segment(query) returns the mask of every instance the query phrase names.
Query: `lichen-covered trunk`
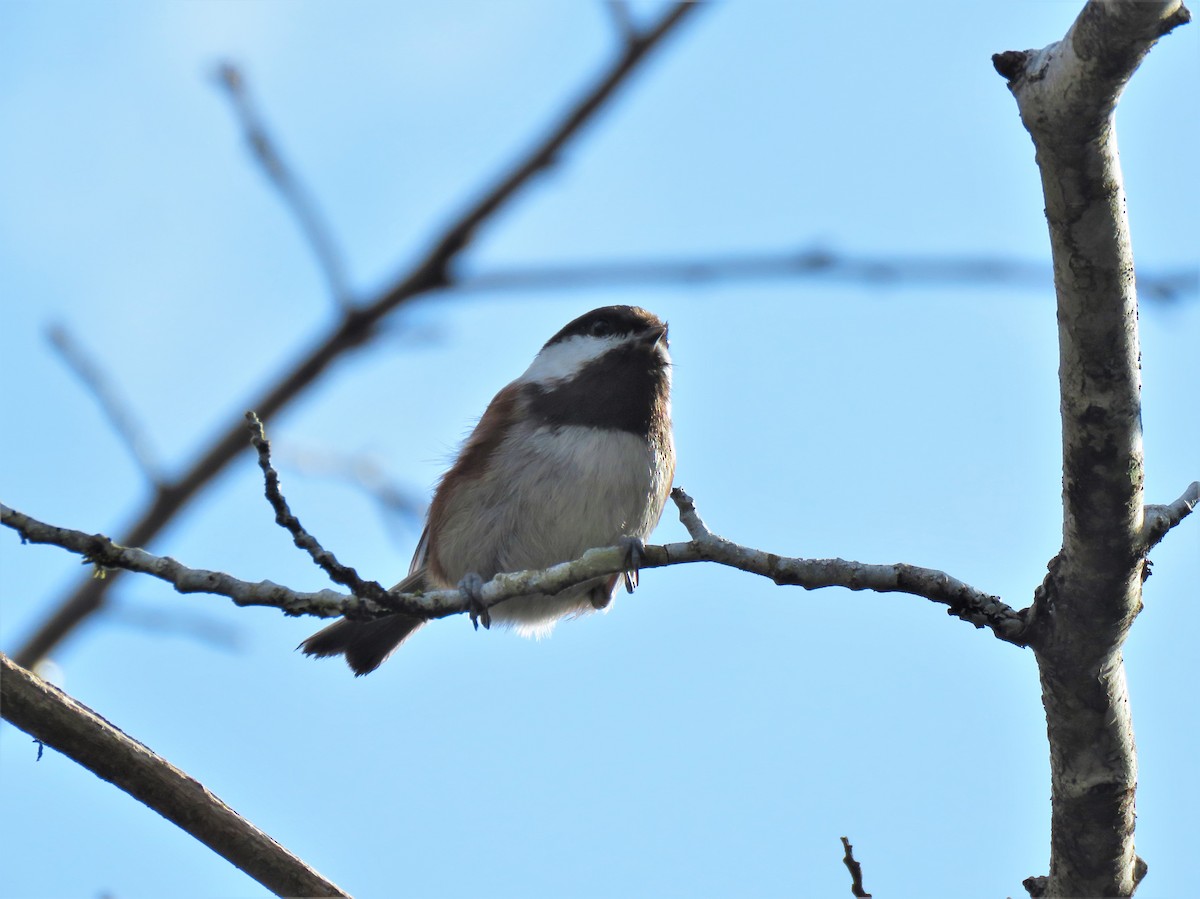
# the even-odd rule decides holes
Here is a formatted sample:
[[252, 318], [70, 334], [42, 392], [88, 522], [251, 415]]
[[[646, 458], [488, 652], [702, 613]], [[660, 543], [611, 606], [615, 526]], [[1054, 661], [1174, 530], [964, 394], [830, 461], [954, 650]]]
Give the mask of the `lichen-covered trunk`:
[[1143, 481], [1138, 327], [1132, 253], [1112, 117], [1097, 136], [1066, 148], [1039, 146], [1058, 297], [1063, 465], [1063, 548], [1051, 567], [1034, 641], [1047, 717], [1052, 781], [1051, 863], [1048, 896], [1130, 896], [1140, 874], [1133, 842], [1137, 762], [1121, 648], [1141, 604]]
[[1039, 667], [1049, 736], [1052, 786], [1051, 860], [1049, 877], [1029, 889], [1037, 896], [1131, 896], [1146, 869], [1133, 850], [1137, 761], [1121, 648], [1140, 606], [1145, 554], [1139, 348], [1134, 268], [1114, 124], [1115, 106], [1124, 86], [1157, 39], [1190, 17], [1178, 0], [1089, 1], [1063, 40], [1040, 51], [1000, 53], [994, 60], [1016, 98], [1023, 121], [1036, 146], [1054, 263], [1059, 335], [1063, 465], [1063, 543], [1035, 603], [1030, 639]]

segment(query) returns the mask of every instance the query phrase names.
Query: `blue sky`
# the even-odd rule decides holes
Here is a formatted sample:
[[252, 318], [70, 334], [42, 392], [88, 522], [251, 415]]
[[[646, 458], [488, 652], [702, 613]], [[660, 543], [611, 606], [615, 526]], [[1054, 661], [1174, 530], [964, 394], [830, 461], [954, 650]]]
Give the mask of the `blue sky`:
[[[291, 651], [318, 624], [126, 578], [112, 606], [54, 654], [56, 676], [69, 692], [188, 772], [356, 896], [848, 895], [838, 836], [850, 836], [876, 895], [1013, 895], [1048, 863], [1049, 773], [1034, 658], [911, 597], [786, 589], [735, 571], [700, 565], [651, 572], [606, 615], [565, 623], [545, 642], [471, 630], [465, 617], [433, 624], [369, 679]], [[48, 522], [116, 535], [148, 495], [144, 478], [43, 336], [50, 323], [65, 324], [129, 398], [167, 472], [183, 470], [200, 447], [324, 330], [334, 312], [320, 274], [292, 219], [253, 165], [211, 72], [225, 58], [238, 62], [285, 155], [328, 215], [355, 290], [365, 296], [390, 282], [501, 167], [527, 147], [614, 53], [614, 30], [599, 2], [306, 3], [0, 4], [0, 276], [6, 369], [0, 485], [3, 501]], [[712, 529], [734, 540], [785, 554], [931, 565], [1024, 607], [1060, 542], [1055, 309], [1051, 288], [783, 281], [431, 296], [405, 311], [381, 339], [340, 365], [268, 428], [280, 454], [333, 453], [374, 458], [396, 482], [423, 497], [487, 401], [565, 321], [596, 305], [637, 302], [671, 321], [678, 475]], [[1058, 40], [1079, 10], [1074, 2], [854, 4], [716, 3], [695, 17], [545, 175], [485, 228], [460, 270], [821, 247], [858, 256], [1048, 259], [1033, 148], [989, 55]], [[27, 736], [0, 727], [6, 896], [263, 896], [258, 885], [134, 801], [51, 751], [39, 764]], [[1126, 656], [1140, 756], [1138, 849], [1151, 866], [1140, 897], [1181, 895], [1191, 886], [1199, 710], [1193, 692], [1200, 529], [1191, 521], [1162, 544]], [[1189, 25], [1161, 42], [1128, 88], [1117, 118], [1136, 256], [1143, 271], [1197, 267], [1200, 31]], [[1168, 502], [1200, 474], [1200, 421], [1195, 414], [1200, 297], [1141, 310], [1148, 501]], [[151, 547], [191, 565], [318, 590], [324, 578], [274, 525], [248, 454]], [[405, 573], [418, 527], [386, 521], [362, 489], [289, 467], [283, 485], [299, 517], [344, 561], [383, 582]], [[12, 649], [82, 571], [71, 556], [0, 535], [0, 648]], [[669, 509], [655, 540], [686, 539]]]

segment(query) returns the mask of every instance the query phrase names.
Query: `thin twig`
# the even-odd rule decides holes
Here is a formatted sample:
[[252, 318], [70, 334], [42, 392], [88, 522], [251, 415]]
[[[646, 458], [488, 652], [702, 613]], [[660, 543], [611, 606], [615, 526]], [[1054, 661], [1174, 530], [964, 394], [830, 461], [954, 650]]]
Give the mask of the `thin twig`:
[[206, 787], [80, 703], [0, 654], [0, 706], [4, 718], [39, 741], [59, 751], [101, 778], [113, 784], [175, 824], [279, 896], [310, 896], [337, 897], [349, 895], [214, 796]]
[[842, 836], [841, 841], [845, 851], [843, 861], [851, 875], [852, 879], [851, 888], [853, 896], [857, 899], [872, 899], [872, 894], [865, 891], [862, 880], [862, 871], [860, 863], [854, 858], [853, 847], [846, 836]]
[[282, 157], [251, 97], [242, 71], [229, 61], [217, 66], [214, 78], [228, 96], [253, 156], [294, 216], [301, 231], [312, 249], [333, 298], [340, 308], [347, 309], [353, 302], [346, 280], [343, 261], [326, 221], [309, 193]]
[[324, 549], [318, 540], [305, 530], [298, 519], [291, 511], [280, 487], [278, 474], [270, 463], [270, 444], [266, 437], [262, 422], [253, 411], [248, 411], [245, 416], [251, 433], [251, 442], [257, 452], [259, 466], [264, 475], [265, 494], [276, 514], [276, 522], [290, 533], [296, 546], [306, 551], [317, 565], [336, 583], [350, 588], [354, 595], [386, 604], [387, 592], [378, 582], [363, 580], [354, 569], [339, 562], [332, 552]]
[[92, 534], [47, 524], [0, 503], [0, 523], [18, 532], [23, 542], [55, 545], [77, 554], [94, 566], [93, 580], [109, 580], [120, 570], [150, 575], [171, 585], [181, 594], [204, 593], [225, 596], [240, 606], [261, 606], [278, 608], [290, 615], [314, 615], [320, 617], [386, 615], [390, 609], [368, 600], [358, 600], [333, 590], [324, 590], [311, 593], [292, 590], [269, 581], [247, 582], [222, 572], [187, 567], [170, 557], [154, 555], [139, 548], [121, 546], [102, 534]]
[[[341, 320], [290, 368], [266, 388], [259, 398], [249, 404], [266, 422], [304, 393], [334, 361], [372, 339], [380, 322], [402, 305], [448, 284], [450, 268], [469, 246], [477, 230], [537, 174], [551, 166], [568, 143], [585, 128], [622, 86], [626, 85], [645, 57], [691, 14], [704, 8], [700, 3], [673, 4], [601, 74], [593, 86], [568, 109], [545, 136], [510, 167], [434, 241], [432, 249], [410, 271], [366, 305], [346, 311]], [[128, 546], [147, 546], [167, 526], [192, 498], [236, 456], [245, 449], [244, 420], [239, 413], [210, 445], [201, 449], [194, 464], [175, 481], [162, 487], [120, 540]], [[102, 606], [114, 578], [84, 581], [60, 603], [13, 657], [26, 668], [35, 665], [80, 623]]]
[[70, 369], [93, 396], [105, 416], [135, 461], [140, 471], [151, 484], [157, 487], [163, 482], [162, 470], [143, 427], [138, 423], [128, 403], [119, 393], [108, 377], [75, 339], [66, 327], [60, 324], [53, 324], [46, 330], [47, 339]]
[[[785, 557], [736, 544], [712, 533], [700, 518], [690, 496], [678, 486], [671, 495], [679, 510], [681, 521], [689, 531], [692, 543], [666, 546], [670, 561], [711, 561], [770, 578], [777, 584], [800, 586], [808, 590], [836, 587], [885, 593], [898, 592], [919, 596], [947, 606], [949, 614], [980, 628], [988, 627], [1000, 639], [1018, 646], [1026, 646], [1030, 624], [1030, 610], [1017, 611], [995, 596], [979, 590], [941, 571], [902, 563], [870, 564], [840, 559], [806, 559]], [[647, 548], [648, 559], [657, 559], [657, 548]]]

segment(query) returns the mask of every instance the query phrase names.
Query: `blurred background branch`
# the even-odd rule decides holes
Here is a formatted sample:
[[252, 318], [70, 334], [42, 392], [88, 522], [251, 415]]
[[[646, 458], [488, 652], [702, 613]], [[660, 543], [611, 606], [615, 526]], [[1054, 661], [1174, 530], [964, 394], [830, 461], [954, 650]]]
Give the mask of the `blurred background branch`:
[[419, 530], [428, 504], [424, 496], [400, 484], [390, 475], [381, 459], [369, 453], [354, 454], [318, 447], [282, 446], [277, 445], [274, 454], [281, 466], [308, 478], [324, 478], [350, 485], [368, 497], [380, 511], [386, 523]]
[[[635, 287], [665, 284], [698, 284], [734, 280], [745, 281], [803, 279], [886, 287], [907, 286], [994, 288], [1013, 287], [1049, 292], [1053, 286], [1051, 263], [996, 257], [961, 257], [873, 256], [813, 247], [762, 253], [718, 254], [670, 259], [621, 260], [508, 268], [463, 275], [454, 286], [456, 290], [477, 292], [581, 289], [611, 287]], [[1137, 273], [1139, 294], [1144, 299], [1165, 302], [1177, 301], [1200, 292], [1200, 271], [1190, 267], [1174, 270]]]
[[64, 324], [56, 323], [48, 327], [46, 335], [48, 341], [63, 361], [89, 392], [149, 483], [157, 488], [164, 483], [161, 464], [151, 446], [143, 425], [139, 422], [125, 397], [121, 395], [105, 371], [89, 355]]
[[[372, 340], [379, 322], [407, 302], [451, 283], [450, 268], [469, 246], [480, 229], [534, 177], [555, 162], [563, 148], [585, 129], [638, 70], [645, 59], [691, 14], [703, 8], [701, 4], [673, 3], [652, 23], [627, 42], [590, 87], [558, 117], [546, 134], [504, 170], [479, 198], [434, 237], [431, 250], [391, 286], [365, 304], [342, 308], [342, 314], [308, 351], [248, 403], [266, 421], [307, 391], [335, 362]], [[195, 461], [178, 478], [163, 484], [120, 537], [119, 544], [147, 548], [184, 507], [246, 447], [243, 418], [239, 412], [222, 430], [216, 439], [196, 453]], [[17, 664], [30, 669], [103, 604], [108, 593], [119, 580], [119, 571], [107, 579], [86, 579], [58, 603], [13, 656]], [[261, 162], [266, 159], [268, 174], [277, 169], [278, 155], [262, 156], [273, 144], [256, 131], [251, 142]], [[225, 68], [226, 86], [235, 85], [234, 98], [245, 99], [235, 68]], [[254, 126], [258, 121], [246, 106], [238, 105], [245, 123]]]
[[286, 163], [255, 104], [241, 69], [231, 62], [220, 63], [215, 72], [215, 80], [228, 97], [254, 159], [293, 215], [302, 233], [308, 242], [335, 302], [344, 309], [352, 305], [352, 296], [347, 282], [342, 254], [336, 245], [327, 222], [310, 193]]
[[604, 0], [604, 5], [617, 32], [623, 41], [629, 42], [637, 39], [637, 29], [628, 5], [624, 0]]

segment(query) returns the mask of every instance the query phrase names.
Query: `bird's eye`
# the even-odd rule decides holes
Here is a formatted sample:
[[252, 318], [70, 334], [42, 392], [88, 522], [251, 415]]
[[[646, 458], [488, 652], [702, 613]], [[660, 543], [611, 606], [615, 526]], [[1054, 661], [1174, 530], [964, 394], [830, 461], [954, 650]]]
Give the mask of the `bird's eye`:
[[592, 323], [589, 330], [590, 335], [596, 337], [601, 338], [609, 336], [613, 333], [613, 328], [611, 324], [604, 320], [599, 320]]

